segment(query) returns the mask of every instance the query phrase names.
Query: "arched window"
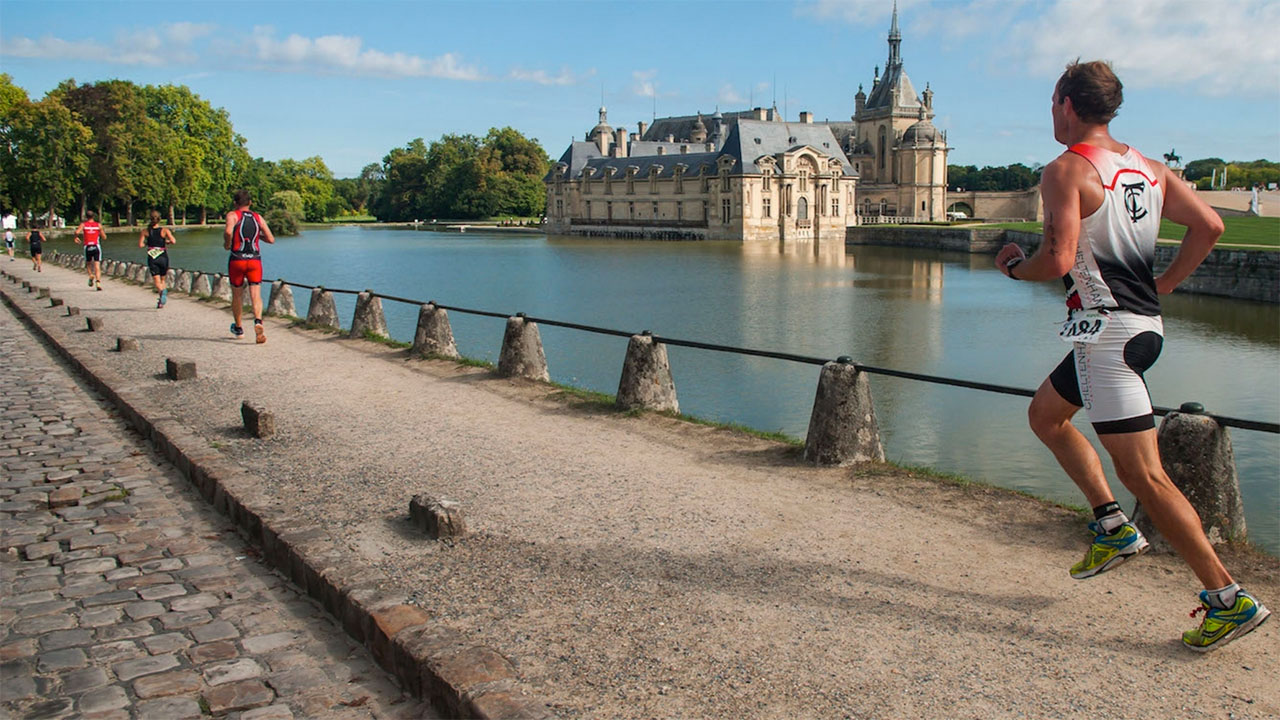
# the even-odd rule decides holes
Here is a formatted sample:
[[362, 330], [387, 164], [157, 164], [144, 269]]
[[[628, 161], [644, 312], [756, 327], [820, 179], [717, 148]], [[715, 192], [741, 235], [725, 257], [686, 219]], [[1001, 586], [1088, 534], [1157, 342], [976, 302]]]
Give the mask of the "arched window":
[[808, 200], [803, 196], [801, 196], [798, 201], [797, 206], [797, 214], [799, 220], [808, 220]]
[[882, 125], [879, 129], [879, 144], [878, 161], [880, 170], [884, 170], [886, 165], [886, 128]]

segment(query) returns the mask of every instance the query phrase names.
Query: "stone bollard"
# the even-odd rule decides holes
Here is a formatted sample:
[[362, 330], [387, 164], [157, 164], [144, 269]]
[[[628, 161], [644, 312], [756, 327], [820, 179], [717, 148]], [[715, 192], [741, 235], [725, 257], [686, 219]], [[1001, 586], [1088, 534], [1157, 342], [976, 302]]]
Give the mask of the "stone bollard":
[[103, 318], [96, 316], [86, 316], [86, 327], [88, 331], [93, 332], [100, 331], [103, 327]]
[[241, 409], [242, 421], [247, 432], [255, 438], [265, 438], [274, 434], [275, 428], [274, 415], [253, 404], [246, 399], [242, 404]]
[[36, 289], [37, 293], [37, 299], [41, 299], [46, 298], [50, 296], [50, 288], [46, 287], [40, 287]]
[[50, 297], [50, 307], [56, 307], [64, 305], [64, 299], [55, 297]]
[[870, 389], [866, 374], [858, 370], [849, 357], [841, 357], [835, 362], [828, 362], [822, 368], [806, 440], [804, 456], [807, 461], [820, 465], [847, 465], [883, 461], [885, 457], [881, 443]]
[[191, 273], [182, 269], [177, 274], [173, 286], [173, 290], [177, 292], [190, 294], [191, 290]]
[[78, 316], [80, 313], [80, 309], [76, 306], [66, 306], [66, 316]]
[[212, 282], [211, 291], [211, 296], [229, 303], [232, 302], [232, 294], [231, 285], [228, 277], [222, 274], [217, 274]]
[[176, 282], [177, 271], [173, 269], [169, 269], [165, 276], [165, 287], [169, 289], [173, 287]]
[[460, 505], [453, 501], [422, 495], [416, 495], [410, 500], [410, 521], [422, 531], [434, 538], [462, 536], [466, 531], [465, 520]]
[[212, 295], [212, 287], [209, 274], [205, 273], [196, 273], [193, 279], [190, 292], [193, 296], [206, 297]]
[[134, 338], [121, 336], [117, 338], [117, 344], [116, 348], [117, 352], [135, 351], [140, 349], [139, 341]]
[[679, 413], [679, 407], [665, 345], [655, 342], [648, 330], [642, 334], [630, 336], [616, 398], [616, 405], [626, 409], [638, 408]]
[[147, 283], [149, 274], [146, 266], [137, 264], [133, 264], [129, 279], [134, 282], [139, 284], [143, 284]]
[[316, 287], [312, 291], [306, 320], [309, 324], [336, 329], [340, 327], [335, 303], [332, 294], [320, 287]]
[[503, 376], [517, 376], [536, 380], [549, 381], [549, 374], [539, 332], [536, 323], [527, 321], [522, 313], [508, 319], [498, 362], [498, 373]]
[[182, 380], [193, 379], [197, 377], [195, 361], [187, 358], [166, 358], [166, 374], [170, 379], [175, 381]]
[[109, 261], [107, 274], [113, 277], [121, 277], [127, 269], [125, 263], [118, 261]]
[[[1158, 446], [1163, 468], [1200, 517], [1202, 528], [1212, 545], [1246, 538], [1247, 530], [1231, 440], [1227, 429], [1205, 414], [1203, 406], [1198, 403], [1184, 403], [1177, 412], [1171, 412], [1162, 421], [1158, 430]], [[1134, 513], [1134, 521], [1152, 544], [1153, 550], [1167, 552], [1173, 549], [1158, 531], [1149, 515], [1139, 503]]]
[[367, 290], [358, 294], [352, 323], [349, 333], [350, 338], [363, 338], [366, 332], [385, 338], [389, 336], [380, 298], [373, 294], [372, 290]]
[[266, 314], [284, 317], [296, 317], [296, 310], [292, 292], [290, 286], [280, 279], [272, 283], [270, 296], [266, 310]]
[[431, 303], [421, 305], [411, 354], [420, 355], [435, 355], [452, 358], [460, 358], [446, 311]]
[[30, 282], [31, 281], [23, 280], [21, 284], [21, 287], [29, 292], [33, 291], [32, 290], [32, 286]]

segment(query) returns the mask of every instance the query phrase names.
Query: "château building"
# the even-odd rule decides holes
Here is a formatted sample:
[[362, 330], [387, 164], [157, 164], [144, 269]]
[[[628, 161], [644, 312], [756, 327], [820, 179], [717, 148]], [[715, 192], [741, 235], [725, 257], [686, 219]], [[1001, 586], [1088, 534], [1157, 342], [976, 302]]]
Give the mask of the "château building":
[[798, 121], [786, 121], [775, 108], [657, 118], [650, 124], [639, 122], [635, 135], [609, 125], [606, 108], [600, 107], [597, 125], [567, 149], [546, 176], [548, 232], [564, 234], [681, 239], [843, 243], [846, 227], [864, 222], [945, 219], [947, 136], [932, 125], [934, 95], [929, 86], [918, 96], [902, 66], [896, 5], [889, 34], [889, 55], [882, 78], [877, 66], [869, 97], [859, 87], [850, 121], [815, 121], [811, 112], [801, 112]]

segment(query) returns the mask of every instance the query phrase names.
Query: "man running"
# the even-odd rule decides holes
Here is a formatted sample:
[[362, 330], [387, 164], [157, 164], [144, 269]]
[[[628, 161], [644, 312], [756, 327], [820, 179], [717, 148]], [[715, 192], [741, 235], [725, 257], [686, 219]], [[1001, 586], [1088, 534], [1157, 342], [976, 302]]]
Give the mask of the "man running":
[[[1162, 468], [1150, 398], [1143, 377], [1162, 351], [1163, 333], [1159, 295], [1171, 293], [1204, 260], [1223, 231], [1222, 220], [1173, 173], [1111, 137], [1108, 125], [1122, 102], [1122, 85], [1106, 62], [1070, 64], [1057, 83], [1052, 99], [1054, 136], [1069, 149], [1043, 169], [1041, 190], [1045, 214], [1043, 243], [1029, 259], [1016, 244], [1006, 245], [996, 256], [996, 266], [1012, 279], [1038, 281], [1062, 278], [1066, 285], [1069, 316], [1059, 335], [1074, 348], [1036, 391], [1029, 410], [1030, 427], [1052, 452], [1092, 505], [1096, 521], [1089, 526], [1095, 537], [1084, 559], [1070, 569], [1073, 579], [1090, 578], [1146, 551], [1148, 542], [1115, 502], [1096, 450], [1070, 420], [1083, 407], [1123, 483], [1149, 513], [1156, 526], [1203, 583], [1198, 612], [1206, 612], [1199, 628], [1183, 633], [1183, 644], [1199, 652], [1215, 649], [1259, 626], [1271, 613], [1233, 581], [1205, 535], [1197, 513]], [[1188, 228], [1177, 255], [1160, 276], [1153, 275], [1154, 250], [1161, 216]]]
[[274, 244], [274, 238], [266, 222], [255, 212], [249, 209], [251, 202], [249, 192], [241, 188], [234, 195], [235, 209], [227, 214], [224, 232], [224, 248], [230, 252], [228, 276], [232, 286], [232, 302], [233, 322], [230, 327], [231, 333], [237, 338], [245, 335], [241, 325], [244, 287], [248, 283], [254, 319], [254, 329], [257, 343], [262, 344], [266, 341], [262, 318], [262, 305], [261, 292], [262, 270], [259, 239]]
[[100, 263], [102, 258], [101, 243], [107, 238], [101, 226], [95, 219], [94, 211], [87, 211], [86, 220], [76, 229], [74, 239], [77, 244], [81, 244], [83, 234], [83, 244], [85, 249], [86, 267], [89, 280], [88, 285], [102, 291], [100, 268]]
[[150, 222], [148, 228], [142, 231], [139, 238], [139, 248], [146, 248], [148, 270], [159, 295], [157, 309], [163, 308], [167, 299], [166, 277], [169, 270], [169, 260], [166, 246], [177, 243], [170, 230], [161, 225], [161, 214], [153, 209], [150, 214]]
[[37, 228], [33, 228], [29, 231], [28, 238], [30, 254], [33, 262], [33, 269], [38, 272], [42, 272], [42, 247], [45, 239], [41, 231]]
[[12, 263], [15, 259], [15, 245], [16, 239], [12, 229], [5, 229], [4, 236], [5, 247]]

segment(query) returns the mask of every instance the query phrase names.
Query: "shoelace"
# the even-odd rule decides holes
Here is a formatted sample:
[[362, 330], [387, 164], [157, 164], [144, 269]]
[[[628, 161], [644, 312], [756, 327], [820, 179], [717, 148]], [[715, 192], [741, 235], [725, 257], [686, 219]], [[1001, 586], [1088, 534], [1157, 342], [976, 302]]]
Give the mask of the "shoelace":
[[1207, 612], [1208, 608], [1203, 605], [1198, 605], [1189, 615], [1189, 617], [1194, 618], [1201, 612]]

